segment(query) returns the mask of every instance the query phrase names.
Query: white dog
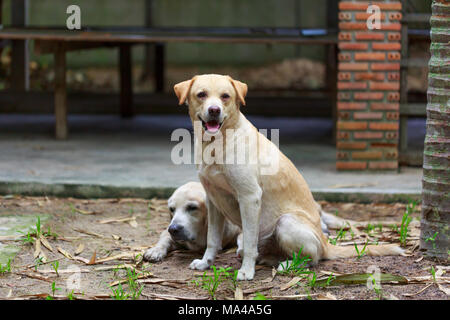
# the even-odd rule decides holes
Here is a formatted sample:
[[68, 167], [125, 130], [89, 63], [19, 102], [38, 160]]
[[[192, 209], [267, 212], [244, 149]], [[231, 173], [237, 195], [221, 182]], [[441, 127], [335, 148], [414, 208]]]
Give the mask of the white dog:
[[[200, 180], [206, 192], [206, 204], [208, 216], [207, 248], [202, 259], [196, 259], [190, 264], [191, 269], [205, 270], [211, 266], [222, 244], [226, 218], [242, 229], [242, 264], [237, 276], [237, 280], [250, 280], [254, 278], [256, 260], [271, 263], [292, 257], [292, 253], [301, 251], [305, 255], [309, 255], [314, 265], [321, 259], [332, 259], [357, 256], [354, 246], [343, 247], [331, 245], [322, 231], [321, 224], [320, 211], [305, 180], [289, 159], [269, 140], [250, 123], [240, 111], [240, 107], [245, 105], [247, 85], [228, 76], [216, 75], [201, 75], [174, 85], [174, 90], [181, 105], [186, 103], [189, 107], [189, 113], [195, 129], [197, 120], [202, 126], [202, 131], [196, 134], [196, 144], [200, 145], [203, 157], [207, 152], [216, 155], [221, 151], [210, 147], [219, 141], [223, 141], [222, 153], [224, 157], [235, 154], [236, 146], [245, 146], [246, 159], [257, 159], [256, 163], [242, 163], [203, 162], [198, 166]], [[370, 255], [396, 255], [403, 252], [401, 248], [395, 245], [368, 245], [365, 251]], [[276, 170], [270, 174], [263, 173], [263, 163], [276, 164]], [[256, 138], [242, 140], [241, 135]]]
[[[207, 230], [207, 212], [205, 203], [206, 199], [206, 194], [202, 185], [198, 182], [190, 182], [177, 188], [173, 194], [168, 200], [168, 206], [170, 211], [171, 219], [170, 225], [161, 234], [158, 243], [143, 254], [146, 261], [159, 261], [166, 257], [169, 251], [179, 248], [183, 248], [194, 251], [201, 251], [206, 248]], [[236, 246], [236, 239], [240, 231], [239, 227], [228, 222], [225, 225], [222, 241], [222, 248]]]

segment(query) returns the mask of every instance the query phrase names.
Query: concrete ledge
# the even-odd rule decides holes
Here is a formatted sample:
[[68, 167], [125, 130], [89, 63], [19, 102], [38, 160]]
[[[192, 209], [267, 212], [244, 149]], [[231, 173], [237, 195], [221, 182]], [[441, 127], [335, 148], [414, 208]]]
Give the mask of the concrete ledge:
[[[12, 194], [30, 196], [54, 196], [59, 197], [90, 198], [145, 198], [149, 199], [154, 197], [167, 198], [171, 195], [176, 188], [174, 187], [141, 187], [123, 186], [80, 184], [48, 184], [37, 182], [0, 182], [0, 195], [7, 195]], [[331, 202], [347, 202], [370, 203], [374, 202], [385, 203], [401, 202], [406, 203], [410, 201], [421, 202], [421, 193], [416, 191], [405, 191], [393, 189], [384, 190], [378, 189], [365, 190], [359, 189], [313, 189], [312, 192], [316, 200], [323, 200]]]

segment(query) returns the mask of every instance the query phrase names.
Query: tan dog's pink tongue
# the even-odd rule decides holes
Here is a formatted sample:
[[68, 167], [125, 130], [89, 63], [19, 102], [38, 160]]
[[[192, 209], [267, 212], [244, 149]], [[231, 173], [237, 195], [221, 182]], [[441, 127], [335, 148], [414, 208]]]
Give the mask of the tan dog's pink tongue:
[[210, 121], [205, 123], [207, 130], [211, 132], [215, 132], [219, 130], [220, 126], [220, 124], [216, 121]]

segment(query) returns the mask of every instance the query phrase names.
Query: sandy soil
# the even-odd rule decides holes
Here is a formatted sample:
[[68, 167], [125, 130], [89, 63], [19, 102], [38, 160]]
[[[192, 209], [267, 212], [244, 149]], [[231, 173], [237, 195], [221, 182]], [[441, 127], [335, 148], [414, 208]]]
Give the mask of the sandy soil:
[[[20, 246], [21, 250], [12, 263], [12, 271], [0, 274], [0, 299], [43, 299], [50, 295], [58, 299], [66, 299], [71, 290], [70, 283], [77, 282], [80, 276], [80, 288], [73, 291], [73, 296], [82, 299], [109, 299], [112, 292], [111, 286], [115, 281], [126, 279], [126, 270], [115, 267], [125, 264], [136, 271], [144, 288], [138, 299], [212, 299], [208, 291], [194, 284], [194, 280], [201, 281], [202, 272], [187, 269], [192, 259], [200, 257], [201, 253], [182, 251], [172, 252], [164, 261], [152, 264], [141, 261], [141, 252], [157, 242], [160, 233], [169, 223], [169, 214], [164, 200], [124, 199], [109, 199], [91, 200], [24, 197], [0, 197], [0, 215], [50, 215], [41, 229], [42, 233], [51, 232], [46, 237], [53, 252], [44, 246], [45, 238], [42, 242], [39, 257], [46, 257], [47, 262], [37, 265], [35, 255], [37, 243], [25, 243], [12, 237], [2, 237], [1, 242]], [[369, 266], [376, 266], [383, 272], [406, 277], [411, 281], [407, 284], [382, 284], [381, 296], [388, 299], [449, 299], [443, 290], [448, 289], [447, 264], [423, 258], [418, 248], [419, 224], [417, 218], [420, 214], [420, 206], [411, 225], [407, 248], [413, 252], [406, 256], [388, 257], [363, 257], [321, 262], [311, 270], [316, 272], [318, 279], [326, 279], [329, 275], [365, 273]], [[309, 287], [307, 278], [286, 289], [286, 285], [295, 275], [273, 275], [272, 267], [258, 266], [254, 281], [238, 283], [245, 299], [252, 299], [259, 293], [270, 299], [376, 299], [380, 297], [373, 289], [368, 289], [366, 284], [334, 285], [323, 288]], [[378, 204], [330, 203], [322, 202], [323, 207], [329, 212], [358, 221], [400, 221], [405, 209], [405, 204]], [[220, 254], [214, 265], [220, 267], [238, 269], [241, 263], [233, 249]], [[378, 238], [379, 241], [398, 242], [398, 234], [385, 225], [381, 232], [377, 227], [371, 231], [370, 240]], [[231, 280], [227, 279], [217, 289], [215, 297], [219, 299], [234, 299], [236, 291]], [[367, 239], [367, 229], [358, 229], [358, 233], [352, 241], [349, 231], [341, 242], [345, 243]], [[437, 283], [433, 282], [430, 270], [432, 266], [437, 272]], [[124, 292], [133, 292], [125, 282], [122, 287]], [[58, 261], [58, 274], [53, 270], [54, 261]], [[59, 289], [52, 293], [52, 282]], [[123, 219], [112, 223], [104, 220]], [[74, 253], [83, 247], [79, 255]]]

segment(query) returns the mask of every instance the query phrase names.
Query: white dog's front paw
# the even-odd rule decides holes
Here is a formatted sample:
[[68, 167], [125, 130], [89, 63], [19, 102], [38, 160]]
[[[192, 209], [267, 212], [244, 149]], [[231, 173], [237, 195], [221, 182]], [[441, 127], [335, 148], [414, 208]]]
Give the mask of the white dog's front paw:
[[145, 261], [155, 262], [160, 261], [167, 255], [167, 252], [166, 251], [162, 249], [157, 247], [154, 247], [149, 249], [145, 252], [143, 257]]
[[255, 269], [246, 269], [242, 268], [238, 271], [237, 280], [240, 281], [249, 280], [253, 280], [255, 272]]
[[197, 270], [206, 270], [209, 266], [209, 265], [206, 260], [200, 259], [197, 259], [193, 260], [189, 267], [190, 269]]

